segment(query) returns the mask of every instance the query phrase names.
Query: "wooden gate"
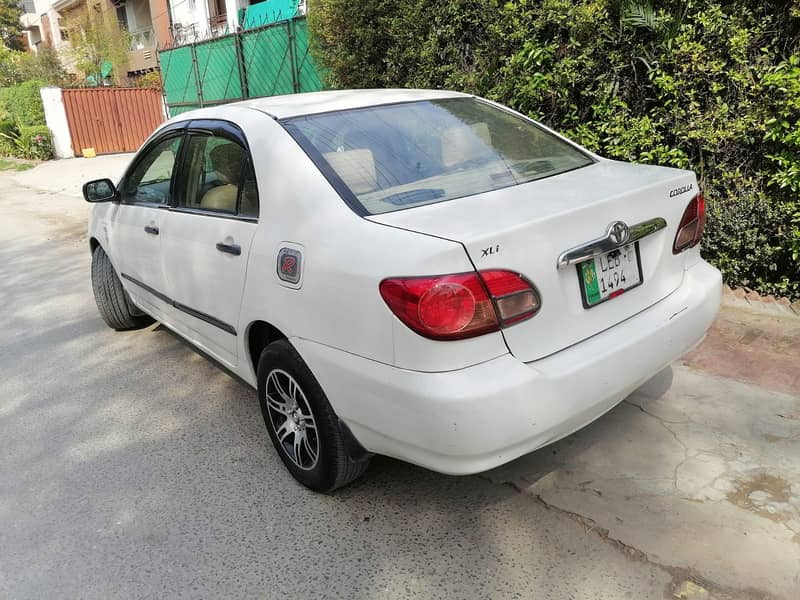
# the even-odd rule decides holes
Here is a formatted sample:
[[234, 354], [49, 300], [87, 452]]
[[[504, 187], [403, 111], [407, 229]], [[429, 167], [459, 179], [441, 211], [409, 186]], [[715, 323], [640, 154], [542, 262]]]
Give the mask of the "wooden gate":
[[76, 156], [81, 156], [84, 148], [94, 148], [97, 154], [103, 154], [135, 151], [164, 119], [162, 97], [158, 90], [137, 88], [89, 88], [85, 89], [63, 89], [63, 99], [71, 137], [72, 147]]

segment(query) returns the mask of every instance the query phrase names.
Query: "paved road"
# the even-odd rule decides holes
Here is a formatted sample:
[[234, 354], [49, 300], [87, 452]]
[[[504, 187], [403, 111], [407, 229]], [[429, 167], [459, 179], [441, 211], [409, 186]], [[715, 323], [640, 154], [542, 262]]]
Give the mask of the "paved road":
[[[600, 511], [587, 518], [574, 503], [564, 509], [551, 488], [533, 493], [526, 486], [548, 474], [570, 472], [569, 464], [555, 459], [570, 440], [498, 471], [477, 477], [449, 478], [389, 459], [376, 459], [364, 479], [330, 497], [307, 492], [290, 478], [271, 448], [253, 391], [215, 366], [161, 326], [124, 334], [108, 330], [97, 315], [88, 282], [89, 255], [84, 233], [86, 207], [75, 197], [15, 188], [7, 175], [0, 175], [0, 446], [0, 598], [316, 597], [365, 598], [666, 598], [682, 591], [704, 597], [703, 585], [716, 598], [764, 597], [763, 590], [705, 578], [703, 556], [683, 565], [680, 553], [657, 558], [609, 535]], [[591, 437], [624, 425], [632, 405], [624, 404], [601, 423], [586, 430]], [[703, 541], [710, 554], [725, 553], [711, 539]], [[682, 367], [675, 371], [676, 382], [695, 373]], [[773, 592], [782, 598], [782, 579], [777, 577]], [[697, 540], [674, 539], [676, 548]], [[648, 444], [645, 431], [636, 443]]]

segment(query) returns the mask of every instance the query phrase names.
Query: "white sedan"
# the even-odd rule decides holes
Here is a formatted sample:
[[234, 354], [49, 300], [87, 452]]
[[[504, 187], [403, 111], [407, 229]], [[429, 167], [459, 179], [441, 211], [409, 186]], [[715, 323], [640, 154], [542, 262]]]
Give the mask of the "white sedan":
[[93, 204], [89, 226], [93, 288], [100, 314], [109, 326], [121, 330], [145, 326], [156, 318], [257, 389], [264, 419], [279, 456], [293, 476], [311, 489], [328, 492], [358, 477], [376, 452], [445, 473], [466, 474], [488, 470], [557, 440], [593, 421], [702, 339], [719, 309], [721, 274], [700, 258], [699, 245], [705, 222], [705, 204], [693, 172], [605, 160], [510, 109], [477, 97], [444, 91], [376, 90], [326, 92], [252, 100], [182, 114], [161, 126], [141, 148], [119, 183], [100, 179], [84, 185], [84, 197]]

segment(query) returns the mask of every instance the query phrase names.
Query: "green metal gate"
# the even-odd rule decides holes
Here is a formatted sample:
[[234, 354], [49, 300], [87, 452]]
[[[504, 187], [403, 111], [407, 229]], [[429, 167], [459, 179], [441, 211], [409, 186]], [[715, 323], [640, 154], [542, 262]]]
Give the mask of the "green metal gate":
[[305, 16], [288, 20], [183, 46], [160, 50], [159, 56], [165, 99], [171, 116], [200, 107], [217, 105], [241, 99], [322, 90], [323, 86], [320, 75], [309, 52], [309, 38]]

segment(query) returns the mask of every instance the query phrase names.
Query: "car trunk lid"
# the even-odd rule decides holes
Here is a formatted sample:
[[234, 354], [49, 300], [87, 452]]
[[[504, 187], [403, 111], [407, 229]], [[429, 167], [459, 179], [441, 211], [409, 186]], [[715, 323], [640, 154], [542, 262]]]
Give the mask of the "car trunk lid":
[[[601, 159], [593, 165], [537, 181], [449, 201], [366, 217], [374, 222], [460, 242], [477, 269], [508, 269], [520, 272], [536, 286], [543, 306], [534, 318], [502, 330], [510, 351], [522, 361], [533, 361], [551, 354], [600, 332], [636, 314], [667, 296], [679, 286], [683, 278], [685, 257], [671, 252], [676, 229], [687, 204], [698, 191], [694, 173], [675, 169], [628, 164]], [[630, 226], [661, 220], [667, 225], [637, 241], [642, 283], [605, 302], [586, 308], [581, 289], [580, 266], [573, 264], [558, 266], [559, 257], [569, 250], [606, 235], [611, 224], [620, 221]]]

